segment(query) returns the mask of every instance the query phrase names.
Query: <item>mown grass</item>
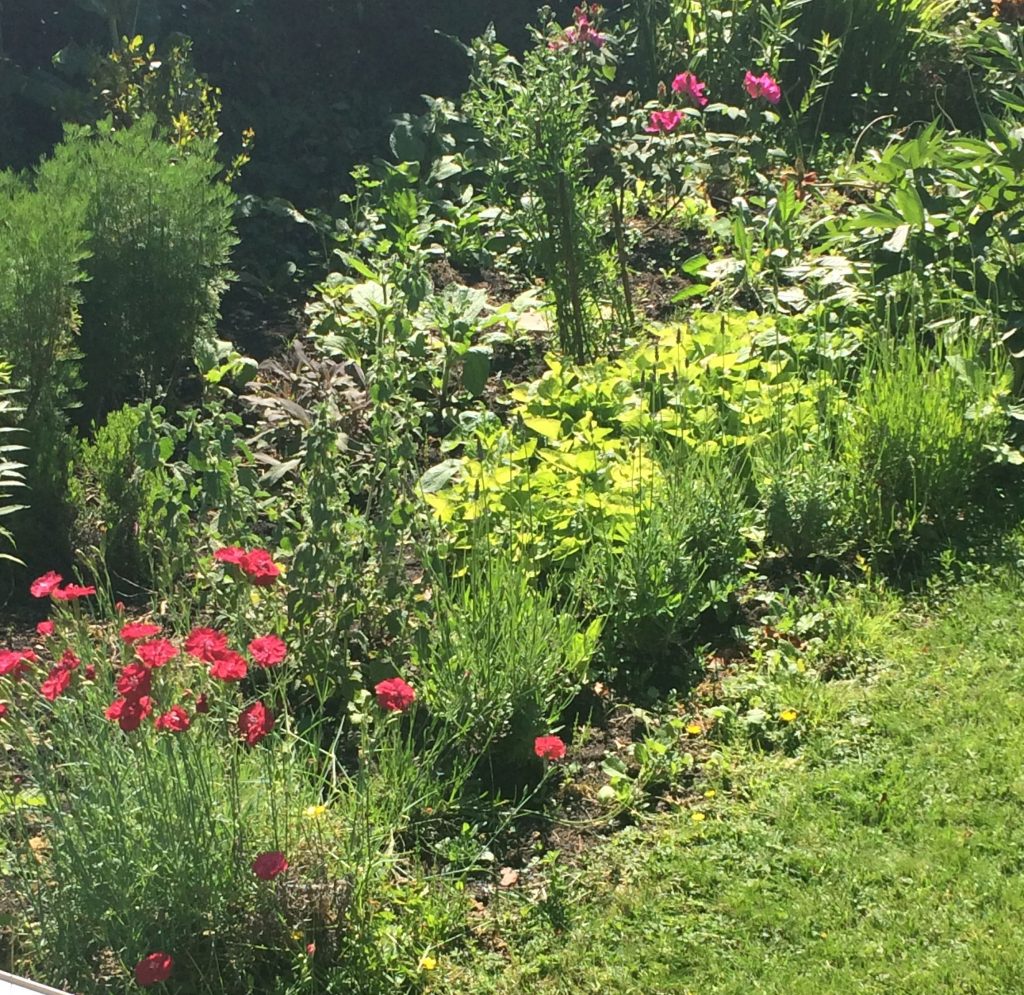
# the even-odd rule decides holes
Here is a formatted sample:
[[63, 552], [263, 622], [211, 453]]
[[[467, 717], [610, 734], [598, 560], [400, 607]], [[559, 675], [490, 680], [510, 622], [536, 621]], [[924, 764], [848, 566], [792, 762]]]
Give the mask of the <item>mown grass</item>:
[[[939, 608], [882, 622], [867, 619], [881, 659], [867, 677], [792, 687], [805, 734], [796, 757], [759, 753], [746, 746], [723, 749], [700, 823], [683, 813], [660, 826], [624, 834], [570, 886], [549, 890], [545, 901], [507, 900], [496, 924], [501, 939], [467, 965], [449, 967], [437, 987], [456, 992], [620, 993], [844, 995], [1024, 992], [1024, 689], [1022, 581], [1017, 571], [1007, 571], [947, 594]], [[549, 914], [553, 899], [568, 919]]]

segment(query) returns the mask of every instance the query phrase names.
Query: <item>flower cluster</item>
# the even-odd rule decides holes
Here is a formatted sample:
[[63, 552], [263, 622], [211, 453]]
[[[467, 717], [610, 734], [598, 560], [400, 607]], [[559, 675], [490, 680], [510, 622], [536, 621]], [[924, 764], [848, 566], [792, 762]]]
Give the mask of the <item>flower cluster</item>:
[[683, 116], [679, 110], [672, 109], [661, 111], [653, 111], [650, 116], [649, 122], [645, 128], [646, 132], [651, 134], [668, 133], [674, 130], [681, 123]]
[[[693, 72], [685, 71], [674, 77], [671, 86], [672, 92], [694, 107], [701, 109], [707, 107], [706, 83], [700, 80]], [[754, 100], [763, 99], [774, 106], [781, 100], [781, 88], [768, 72], [756, 77], [748, 70], [744, 78], [743, 85], [750, 98]], [[648, 134], [667, 134], [673, 132], [681, 123], [684, 117], [683, 113], [676, 109], [669, 108], [651, 111], [647, 124], [644, 129]], [[662, 85], [660, 92], [665, 93], [665, 89]]]
[[709, 101], [705, 94], [706, 84], [698, 79], [694, 73], [687, 71], [676, 76], [671, 84], [672, 92], [683, 96], [699, 108], [705, 107]]
[[748, 70], [745, 75], [743, 85], [749, 97], [754, 100], [763, 99], [773, 105], [777, 105], [781, 98], [781, 88], [771, 75], [764, 73], [758, 77]]
[[95, 587], [72, 584], [63, 585], [63, 577], [54, 571], [50, 571], [36, 579], [30, 586], [30, 592], [33, 597], [40, 598], [48, 597], [57, 601], [73, 601], [96, 593]]
[[562, 36], [549, 41], [548, 47], [553, 50], [560, 50], [572, 46], [601, 48], [607, 43], [607, 36], [597, 31], [590, 19], [590, 15], [598, 16], [602, 9], [597, 5], [590, 7], [585, 3], [574, 9], [574, 25], [566, 28]]
[[219, 549], [214, 553], [214, 559], [225, 564], [237, 566], [243, 575], [256, 586], [265, 587], [272, 586], [281, 574], [281, 567], [274, 562], [272, 555], [266, 549], [258, 548], [247, 551], [239, 547], [232, 546]]

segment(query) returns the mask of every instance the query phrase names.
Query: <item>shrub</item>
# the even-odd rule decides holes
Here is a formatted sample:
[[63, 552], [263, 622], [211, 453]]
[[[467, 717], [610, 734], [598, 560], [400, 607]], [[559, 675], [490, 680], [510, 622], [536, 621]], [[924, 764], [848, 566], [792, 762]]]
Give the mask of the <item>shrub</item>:
[[536, 590], [525, 567], [504, 554], [475, 557], [464, 577], [450, 581], [436, 579], [433, 624], [419, 646], [416, 657], [424, 698], [433, 712], [443, 717], [459, 747], [472, 757], [484, 753], [499, 740], [514, 758], [527, 759], [535, 737], [554, 727], [586, 677], [600, 631], [599, 621], [580, 631], [573, 615], [556, 611], [549, 595]]
[[573, 583], [589, 613], [605, 618], [606, 661], [635, 675], [671, 661], [685, 637], [694, 635], [700, 615], [710, 608], [723, 606], [735, 587], [746, 546], [745, 531], [751, 517], [744, 500], [743, 474], [733, 460], [701, 453], [673, 468], [637, 510], [633, 530], [624, 544], [594, 543]]
[[849, 417], [840, 430], [840, 453], [857, 497], [857, 519], [868, 547], [880, 551], [905, 549], [927, 526], [945, 533], [953, 529], [966, 510], [981, 472], [993, 461], [992, 449], [1002, 443], [1007, 427], [1006, 413], [999, 403], [999, 384], [983, 366], [963, 357], [937, 356], [912, 343], [900, 346], [884, 346], [866, 363]]
[[71, 484], [71, 507], [76, 511], [72, 538], [80, 553], [90, 550], [95, 554], [95, 561], [113, 575], [138, 581], [147, 575], [140, 540], [140, 521], [144, 504], [144, 485], [138, 459], [141, 427], [146, 417], [146, 410], [141, 407], [125, 407], [109, 414], [104, 424], [95, 431], [91, 440], [79, 442], [75, 463], [75, 474]]
[[26, 472], [27, 496], [32, 512], [14, 526], [21, 535], [23, 549], [32, 550], [40, 546], [61, 556], [67, 551], [59, 547], [67, 533], [66, 486], [72, 447], [65, 411], [74, 404], [78, 377], [78, 339], [81, 269], [86, 250], [81, 215], [74, 198], [49, 198], [8, 173], [0, 177], [0, 355], [12, 365], [12, 385], [19, 389], [25, 443], [33, 455]]
[[126, 130], [116, 131], [104, 124], [94, 130], [69, 129], [51, 159], [40, 167], [36, 189], [48, 204], [78, 204], [88, 233], [87, 285], [82, 294], [83, 418], [86, 423], [129, 401], [149, 395], [161, 388], [173, 388], [190, 362], [196, 342], [212, 333], [226, 276], [225, 268], [232, 242], [230, 190], [215, 179], [218, 170], [213, 145], [198, 138], [190, 143], [187, 157], [154, 136], [154, 120], [146, 117]]

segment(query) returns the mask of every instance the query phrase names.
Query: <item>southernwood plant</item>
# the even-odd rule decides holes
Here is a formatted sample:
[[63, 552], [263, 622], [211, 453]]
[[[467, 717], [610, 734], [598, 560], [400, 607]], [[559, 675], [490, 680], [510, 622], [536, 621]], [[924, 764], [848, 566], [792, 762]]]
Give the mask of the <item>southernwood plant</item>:
[[88, 234], [85, 272], [89, 279], [82, 289], [83, 421], [95, 418], [124, 402], [175, 383], [201, 338], [212, 333], [225, 280], [228, 255], [235, 240], [232, 228], [232, 193], [216, 176], [220, 170], [212, 143], [195, 140], [187, 156], [156, 136], [154, 120], [148, 117], [119, 132], [102, 123], [94, 129], [69, 129], [52, 157], [39, 170], [37, 190], [51, 204], [74, 204]]

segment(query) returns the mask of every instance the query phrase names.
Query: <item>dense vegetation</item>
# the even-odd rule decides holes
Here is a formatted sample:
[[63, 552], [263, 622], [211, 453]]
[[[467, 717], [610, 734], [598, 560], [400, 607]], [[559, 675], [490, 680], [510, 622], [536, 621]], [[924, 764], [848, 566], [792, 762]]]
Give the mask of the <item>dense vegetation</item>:
[[[297, 23], [271, 3], [208, 5], [85, 0], [54, 16], [30, 3], [0, 15], [6, 74], [0, 128], [18, 130], [0, 184], [1, 538], [11, 606], [9, 649], [0, 653], [0, 964], [82, 993], [158, 985], [182, 993], [416, 991], [482, 983], [447, 966], [502, 947], [500, 895], [528, 881], [535, 907], [558, 929], [559, 851], [667, 809], [704, 821], [731, 749], [807, 758], [827, 717], [805, 704], [836, 675], [854, 679], [876, 656], [851, 636], [850, 601], [906, 585], [1000, 543], [1019, 525], [1019, 395], [1023, 385], [1024, 43], [1019, 4], [966, 12], [940, 1], [706, 3], [655, 0], [541, 11], [525, 33], [486, 28], [487, 5], [423, 4], [407, 19], [389, 5], [322, 3], [301, 29], [316, 40], [314, 58], [296, 61]], [[426, 27], [462, 36], [435, 79]], [[41, 100], [64, 126], [18, 128]]]

